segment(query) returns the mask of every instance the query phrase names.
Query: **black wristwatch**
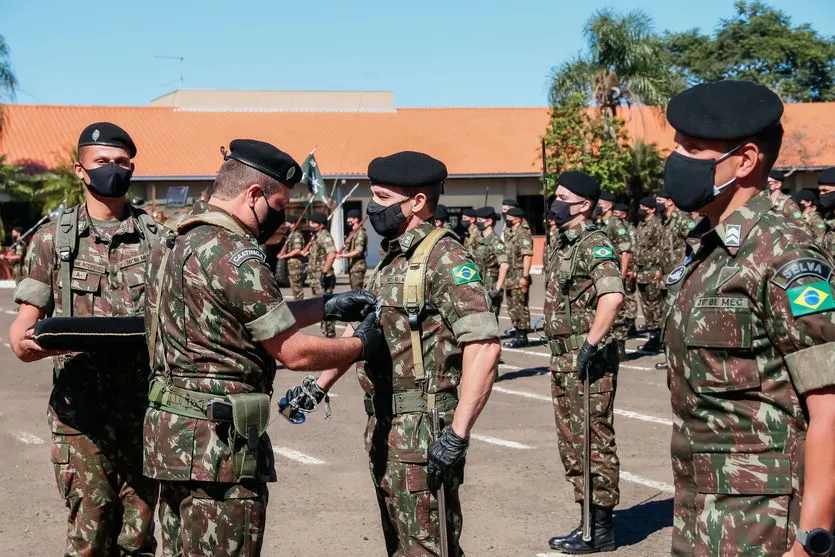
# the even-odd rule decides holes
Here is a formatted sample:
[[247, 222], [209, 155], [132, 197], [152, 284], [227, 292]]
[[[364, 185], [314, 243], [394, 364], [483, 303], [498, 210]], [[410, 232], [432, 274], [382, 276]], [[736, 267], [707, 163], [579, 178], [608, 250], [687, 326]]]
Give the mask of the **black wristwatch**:
[[796, 537], [797, 541], [801, 544], [809, 555], [818, 556], [829, 556], [835, 546], [835, 538], [831, 532], [821, 528], [816, 528], [808, 532], [798, 527]]

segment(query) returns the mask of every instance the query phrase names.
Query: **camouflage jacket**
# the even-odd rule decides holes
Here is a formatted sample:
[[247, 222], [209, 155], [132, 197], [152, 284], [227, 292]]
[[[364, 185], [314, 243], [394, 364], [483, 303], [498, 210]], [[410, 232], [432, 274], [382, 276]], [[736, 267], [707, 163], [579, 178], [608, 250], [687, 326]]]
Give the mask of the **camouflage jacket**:
[[[325, 261], [327, 255], [336, 251], [335, 244], [332, 235], [326, 228], [322, 228], [316, 233], [309, 252], [308, 267], [309, 274], [317, 275], [321, 274]], [[326, 275], [334, 275], [333, 266]]]
[[533, 256], [533, 240], [529, 228], [523, 227], [524, 223], [516, 229], [511, 231], [511, 239], [504, 242], [506, 250], [506, 255], [509, 266], [505, 287], [507, 289], [519, 288], [519, 280], [522, 276], [524, 271], [524, 256]]
[[[384, 244], [385, 253], [374, 274], [367, 283], [368, 289], [378, 297], [378, 319], [387, 343], [372, 360], [357, 366], [360, 384], [364, 391], [383, 404], [391, 405], [391, 394], [395, 391], [422, 389], [430, 393], [455, 391], [460, 382], [462, 367], [462, 347], [469, 342], [500, 338], [496, 316], [491, 312], [485, 289], [472, 257], [454, 237], [448, 235], [441, 239], [430, 254], [427, 266], [425, 305], [421, 321], [423, 358], [427, 378], [425, 387], [415, 380], [410, 329], [404, 305], [404, 280], [408, 266], [408, 257], [434, 227], [430, 220]], [[370, 418], [366, 435], [367, 450], [387, 450], [387, 460], [418, 463], [426, 462], [427, 445], [431, 439], [430, 422], [422, 413], [411, 413], [394, 415], [378, 408], [375, 415]], [[451, 423], [451, 413], [441, 413], [445, 424]]]
[[[77, 250], [72, 262], [71, 285], [72, 315], [80, 317], [99, 316], [142, 316], [145, 301], [146, 269], [153, 234], [139, 222], [138, 215], [144, 211], [128, 206], [129, 216], [120, 222], [106, 223], [91, 221], [85, 205], [80, 205], [77, 214]], [[143, 349], [134, 352], [108, 351], [69, 354], [54, 358], [55, 375], [48, 416], [53, 431], [57, 433], [95, 433], [96, 428], [122, 421], [141, 421], [148, 389], [148, 369], [147, 352]], [[58, 221], [43, 226], [33, 235], [25, 261], [25, 277], [15, 290], [15, 301], [32, 305], [45, 310], [48, 315], [62, 316], [62, 289], [55, 243]], [[156, 234], [160, 231], [155, 227], [152, 233]]]
[[798, 223], [805, 226], [802, 212], [797, 205], [789, 195], [781, 193], [777, 200], [773, 202], [773, 210], [781, 214], [790, 222]]
[[[673, 457], [684, 463], [675, 469], [676, 485], [693, 485], [677, 497], [691, 497], [682, 508], [693, 508], [708, 494], [786, 496], [799, 497], [808, 414], [802, 395], [835, 384], [835, 305], [833, 301], [833, 259], [813, 243], [811, 237], [772, 209], [768, 195], [763, 191], [711, 231], [705, 218], [690, 235], [702, 238], [695, 250], [688, 248], [685, 264], [666, 278], [669, 290], [663, 323], [663, 340], [669, 365], [668, 379], [675, 422], [688, 442], [673, 447]], [[789, 512], [789, 525], [797, 523], [800, 505], [798, 500], [779, 503], [777, 512]], [[734, 536], [725, 530], [710, 535]]]
[[821, 215], [816, 209], [804, 215], [803, 220], [809, 232], [813, 237], [816, 242], [820, 245], [822, 245], [827, 229], [827, 225]]
[[695, 228], [696, 222], [688, 215], [677, 209], [675, 209], [663, 226], [661, 241], [661, 255], [662, 273], [669, 274], [682, 263], [684, 257], [686, 245], [686, 240], [691, 230]]
[[350, 264], [352, 265], [357, 262], [365, 261], [365, 255], [367, 252], [368, 238], [368, 234], [365, 228], [361, 227], [352, 237], [348, 247], [344, 251], [348, 252], [359, 251], [361, 255], [350, 259]]
[[475, 252], [474, 257], [485, 283], [485, 287], [490, 290], [496, 282], [499, 276], [499, 269], [501, 265], [507, 263], [507, 259], [504, 244], [497, 234], [493, 233], [482, 238], [480, 243]]
[[821, 245], [830, 257], [835, 257], [835, 218], [831, 217], [825, 220], [827, 230]]
[[[287, 241], [287, 246], [286, 251], [290, 252], [297, 249], [303, 250], [306, 244], [304, 237], [301, 231], [297, 227], [290, 235]], [[288, 263], [293, 262], [303, 263], [303, 256], [300, 254], [288, 259]]]
[[661, 219], [657, 217], [653, 217], [648, 220], [640, 222], [637, 227], [637, 241], [633, 257], [635, 260], [639, 272], [661, 270], [662, 265], [661, 244], [662, 232], [663, 234]]
[[464, 246], [473, 256], [480, 245], [483, 238], [482, 232], [478, 229], [477, 225], [473, 224], [468, 227], [467, 232], [468, 233], [463, 243]]
[[[147, 339], [156, 345], [153, 369], [154, 378], [186, 390], [219, 395], [256, 392], [271, 394], [276, 368], [275, 360], [260, 343], [294, 327], [295, 321], [266, 262], [266, 256], [245, 226], [220, 208], [208, 204], [198, 208], [179, 224], [172, 248], [164, 247], [153, 252], [149, 268], [148, 302], [145, 313], [146, 327], [150, 331], [155, 309], [159, 311], [159, 339]], [[229, 424], [219, 424], [202, 419], [185, 417], [159, 409], [148, 408], [145, 419], [144, 475], [152, 478], [181, 481], [235, 482], [229, 439]], [[264, 482], [276, 478], [267, 434], [261, 436]], [[171, 249], [165, 269], [160, 269], [164, 253]]]
[[603, 224], [600, 228], [605, 234], [609, 241], [614, 247], [618, 255], [627, 252], [633, 252], [634, 247], [632, 238], [627, 224], [614, 215], [610, 215], [604, 220]]
[[610, 293], [624, 293], [620, 267], [614, 247], [603, 232], [591, 224], [581, 223], [562, 232], [559, 243], [549, 267], [549, 273], [546, 284], [544, 309], [546, 336], [550, 339], [589, 332], [593, 321], [599, 296]]

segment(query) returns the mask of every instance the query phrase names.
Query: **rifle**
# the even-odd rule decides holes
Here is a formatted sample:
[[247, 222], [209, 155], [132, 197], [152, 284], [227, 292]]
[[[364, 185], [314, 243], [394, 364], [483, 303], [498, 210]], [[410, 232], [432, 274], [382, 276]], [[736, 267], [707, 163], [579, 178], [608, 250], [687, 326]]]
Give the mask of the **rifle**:
[[360, 183], [357, 183], [332, 211], [328, 218], [329, 222], [331, 219], [342, 206], [350, 197], [353, 193], [358, 187]]
[[7, 253], [14, 249], [17, 245], [23, 243], [27, 237], [33, 233], [47, 220], [56, 220], [60, 215], [65, 205], [63, 203], [45, 215], [19, 237], [19, 239], [14, 242], [9, 246], [3, 249], [4, 253]]
[[341, 255], [349, 244], [352, 239], [361, 228], [368, 218], [367, 214], [362, 220], [357, 228], [352, 231], [345, 239], [342, 247], [338, 250], [337, 255]]
[[[440, 551], [441, 557], [449, 557], [446, 505], [444, 486], [443, 482], [436, 492], [436, 497], [438, 505], [439, 526], [440, 530], [439, 541]], [[437, 440], [439, 433], [439, 413], [437, 408], [433, 408], [431, 414], [433, 438]]]
[[583, 469], [583, 502], [582, 506], [583, 516], [583, 525], [582, 538], [584, 542], [590, 542], [592, 538], [591, 533], [591, 495], [592, 497], [590, 466], [591, 466], [590, 447], [590, 370], [587, 370], [583, 382], [584, 387], [583, 402]]
[[294, 225], [292, 227], [290, 231], [287, 235], [283, 246], [281, 251], [278, 255], [279, 258], [285, 254], [287, 250], [288, 242], [290, 236], [294, 233], [308, 211], [312, 205], [315, 198], [316, 197], [312, 197]]

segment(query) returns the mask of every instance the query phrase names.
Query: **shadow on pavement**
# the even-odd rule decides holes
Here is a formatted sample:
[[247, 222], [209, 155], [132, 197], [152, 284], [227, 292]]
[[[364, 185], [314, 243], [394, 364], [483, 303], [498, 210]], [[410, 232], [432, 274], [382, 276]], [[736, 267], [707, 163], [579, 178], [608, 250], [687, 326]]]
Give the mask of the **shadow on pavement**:
[[500, 374], [496, 381], [499, 382], [521, 378], [550, 374], [548, 367], [533, 367]]
[[624, 547], [636, 544], [644, 540], [652, 534], [667, 527], [673, 526], [673, 498], [661, 500], [654, 500], [621, 510], [616, 510], [614, 514], [614, 521], [615, 535], [618, 547]]

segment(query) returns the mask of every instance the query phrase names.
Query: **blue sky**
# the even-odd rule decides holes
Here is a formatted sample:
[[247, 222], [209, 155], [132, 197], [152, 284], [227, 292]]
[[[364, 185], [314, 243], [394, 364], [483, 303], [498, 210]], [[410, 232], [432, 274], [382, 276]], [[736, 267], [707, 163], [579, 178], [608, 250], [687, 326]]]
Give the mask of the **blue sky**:
[[[155, 55], [183, 56], [186, 88], [358, 90], [393, 90], [397, 107], [490, 106], [545, 106], [549, 69], [584, 49], [582, 26], [595, 9], [610, 6], [620, 10], [639, 8], [653, 16], [657, 30], [713, 29], [720, 18], [733, 14], [732, 0], [701, 0], [686, 2], [663, 0], [608, 1], [522, 0], [423, 0], [415, 2], [369, 0], [249, 1], [181, 0], [129, 2], [93, 2], [86, 0], [1, 0], [0, 5], [0, 31], [11, 48], [12, 64], [22, 87], [16, 98], [19, 103], [141, 105], [179, 86], [179, 62], [154, 59]], [[835, 14], [831, 0], [773, 0], [769, 3], [788, 12], [795, 24], [809, 22], [823, 35], [835, 35]]]

